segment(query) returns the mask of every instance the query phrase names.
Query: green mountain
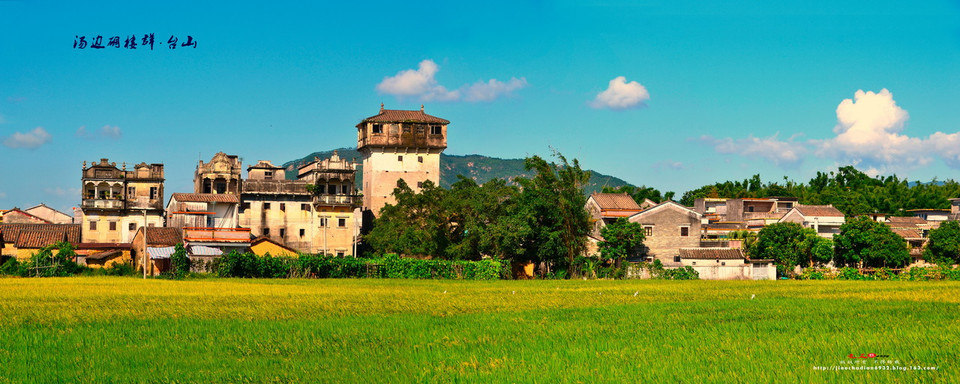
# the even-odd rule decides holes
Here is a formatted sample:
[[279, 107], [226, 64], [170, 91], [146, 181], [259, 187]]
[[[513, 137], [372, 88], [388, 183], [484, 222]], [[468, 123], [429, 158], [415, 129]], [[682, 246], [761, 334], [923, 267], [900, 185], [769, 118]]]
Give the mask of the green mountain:
[[[489, 157], [481, 155], [453, 155], [441, 154], [441, 186], [448, 187], [457, 180], [457, 175], [461, 175], [474, 180], [478, 183], [484, 183], [492, 179], [497, 178], [509, 180], [516, 177], [528, 177], [532, 175], [524, 167], [524, 159], [504, 159]], [[591, 171], [592, 175], [589, 184], [584, 188], [587, 194], [601, 190], [604, 186], [615, 187], [630, 185], [625, 181], [616, 177]], [[323, 159], [332, 156], [333, 150], [326, 150], [312, 153], [301, 158], [289, 161], [282, 165], [287, 169], [286, 175], [288, 179], [296, 179], [296, 169], [316, 158]], [[362, 155], [354, 148], [341, 148], [336, 150], [341, 158], [360, 160]], [[360, 188], [361, 178], [357, 178], [357, 187]], [[362, 173], [362, 165], [357, 171]]]

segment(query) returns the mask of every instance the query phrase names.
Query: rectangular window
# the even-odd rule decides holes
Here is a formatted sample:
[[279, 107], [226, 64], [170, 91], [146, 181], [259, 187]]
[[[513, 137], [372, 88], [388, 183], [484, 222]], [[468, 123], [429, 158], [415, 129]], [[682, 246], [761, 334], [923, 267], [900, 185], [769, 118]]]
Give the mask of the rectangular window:
[[332, 194], [337, 194], [337, 186], [335, 185], [328, 185], [328, 194], [334, 195]]
[[305, 236], [305, 229], [299, 229], [299, 235], [301, 238]]
[[421, 135], [425, 133], [425, 127], [421, 125], [418, 125], [416, 128], [416, 133], [419, 135]]
[[279, 231], [280, 238], [285, 238], [285, 228], [281, 228]]
[[241, 206], [241, 210], [246, 210], [251, 208], [251, 203], [249, 202], [243, 202]]
[[685, 236], [683, 237], [689, 236], [689, 227], [680, 227], [680, 236]]
[[423, 158], [422, 156], [418, 156], [418, 161], [419, 163], [423, 163]]
[[301, 206], [301, 210], [309, 212], [311, 210], [310, 208], [310, 204], [302, 203]]
[[674, 256], [674, 262], [678, 263], [682, 261], [681, 260], [680, 256]]
[[93, 231], [97, 230], [97, 222], [93, 221], [90, 221], [89, 224], [89, 230], [93, 230]]
[[655, 228], [651, 225], [647, 226], [644, 226], [644, 232], [645, 236], [652, 236], [653, 234], [653, 228]]
[[134, 223], [129, 223], [128, 225], [128, 229], [131, 231], [136, 230], [136, 224]]
[[273, 179], [273, 171], [265, 171], [264, 174], [264, 178], [267, 180], [269, 180]]
[[109, 224], [109, 230], [112, 231], [116, 231], [117, 229], [117, 222], [115, 221], [110, 221]]
[[344, 257], [345, 255], [345, 251], [337, 251], [337, 256], [340, 257]]
[[263, 203], [263, 208], [264, 210], [268, 210], [271, 209], [271, 203]]
[[127, 190], [127, 198], [130, 198], [135, 196], [136, 194], [135, 192], [136, 190], [134, 186], [129, 186]]
[[410, 125], [403, 124], [402, 127], [403, 133], [407, 133], [407, 134], [411, 133], [412, 130]]
[[373, 124], [372, 129], [372, 133], [375, 134], [382, 134], [383, 132], [383, 128], [382, 124]]
[[150, 187], [149, 198], [152, 200], [157, 199], [158, 192], [158, 188], [156, 187]]
[[417, 187], [420, 188], [424, 187], [423, 186], [423, 182], [419, 181], [417, 183]]
[[342, 228], [345, 228], [346, 226], [346, 220], [345, 218], [342, 218], [338, 219], [338, 226]]
[[285, 211], [285, 203], [280, 203], [279, 207], [280, 211]]
[[403, 161], [403, 156], [398, 156], [398, 161]]
[[320, 219], [319, 226], [322, 227], [326, 227], [327, 225], [327, 218], [325, 217], [321, 217]]
[[431, 127], [431, 134], [434, 135], [441, 135], [442, 133], [442, 126], [436, 125], [432, 126]]
[[269, 236], [270, 234], [270, 229], [268, 228], [263, 228], [263, 235], [265, 236]]

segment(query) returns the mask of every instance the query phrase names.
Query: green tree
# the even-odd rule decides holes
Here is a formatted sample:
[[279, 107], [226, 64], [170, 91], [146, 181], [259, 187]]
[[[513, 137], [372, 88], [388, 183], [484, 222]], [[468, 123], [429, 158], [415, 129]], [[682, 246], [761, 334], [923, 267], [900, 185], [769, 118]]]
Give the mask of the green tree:
[[638, 223], [633, 223], [624, 218], [620, 218], [601, 229], [600, 234], [604, 240], [598, 243], [601, 258], [605, 260], [610, 260], [614, 262], [616, 267], [619, 268], [621, 263], [624, 259], [638, 255], [642, 250], [645, 237], [643, 226]]
[[947, 221], [942, 223], [938, 228], [934, 229], [929, 232], [929, 241], [924, 252], [924, 257], [927, 261], [942, 264], [952, 264], [960, 262], [960, 222], [956, 221]]
[[906, 241], [895, 233], [886, 225], [875, 221], [865, 216], [859, 216], [848, 221], [840, 227], [840, 233], [834, 237], [834, 246], [835, 259], [838, 265], [857, 267], [901, 267], [907, 264], [910, 258]]
[[748, 252], [755, 259], [773, 259], [777, 265], [778, 271], [781, 275], [788, 273], [792, 268], [800, 263], [801, 257], [805, 252], [806, 233], [800, 224], [789, 222], [783, 222], [765, 226], [758, 232], [756, 241]]
[[548, 162], [538, 156], [529, 157], [525, 161], [526, 169], [537, 172], [531, 179], [517, 178], [516, 182], [520, 185], [519, 206], [515, 214], [516, 219], [525, 221], [530, 230], [523, 242], [524, 257], [533, 261], [546, 261], [555, 262], [560, 266], [568, 266], [573, 264], [575, 257], [584, 254], [586, 249], [586, 238], [590, 230], [590, 216], [584, 208], [586, 197], [583, 193], [583, 188], [589, 180], [590, 173], [581, 169], [577, 159], [569, 163], [563, 155], [554, 152], [560, 163]]
[[175, 245], [174, 252], [171, 256], [171, 275], [176, 278], [181, 278], [187, 275], [190, 271], [191, 265], [191, 261], [188, 257], [182, 242]]

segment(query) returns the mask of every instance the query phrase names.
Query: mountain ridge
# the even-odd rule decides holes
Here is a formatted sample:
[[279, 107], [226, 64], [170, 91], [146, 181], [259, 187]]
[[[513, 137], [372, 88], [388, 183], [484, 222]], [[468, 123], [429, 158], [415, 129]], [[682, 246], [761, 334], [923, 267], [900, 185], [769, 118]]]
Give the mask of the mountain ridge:
[[[533, 174], [524, 168], [524, 159], [504, 159], [477, 154], [457, 155], [441, 154], [440, 167], [440, 185], [448, 189], [452, 183], [457, 182], [457, 174], [475, 180], [479, 185], [495, 178], [504, 179], [509, 181], [516, 177], [529, 177]], [[317, 151], [303, 157], [285, 162], [282, 166], [287, 170], [286, 175], [287, 179], [296, 179], [297, 168], [311, 161], [315, 158], [324, 159], [329, 158], [335, 150], [341, 158], [352, 159], [359, 162], [362, 157], [355, 148], [339, 148], [334, 150]], [[619, 178], [594, 171], [588, 170], [591, 174], [590, 182], [583, 188], [586, 194], [600, 191], [604, 186], [617, 187], [631, 184]], [[361, 187], [361, 178], [357, 177], [357, 188]], [[362, 165], [358, 167], [358, 172], [362, 174]]]

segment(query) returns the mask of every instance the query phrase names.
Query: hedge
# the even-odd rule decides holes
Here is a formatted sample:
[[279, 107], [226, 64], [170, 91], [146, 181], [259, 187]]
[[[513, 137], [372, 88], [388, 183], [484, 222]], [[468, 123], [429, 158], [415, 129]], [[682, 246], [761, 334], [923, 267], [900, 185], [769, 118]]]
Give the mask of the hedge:
[[268, 255], [260, 256], [250, 253], [231, 252], [217, 260], [213, 268], [218, 277], [261, 278], [386, 278], [433, 279], [495, 280], [500, 277], [502, 266], [500, 262], [491, 260], [473, 261], [429, 260], [402, 258], [394, 254], [389, 254], [381, 258], [369, 259], [323, 255], [303, 254], [296, 257], [275, 257]]

